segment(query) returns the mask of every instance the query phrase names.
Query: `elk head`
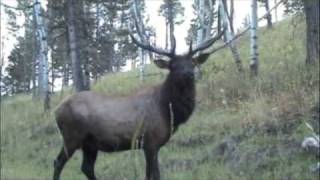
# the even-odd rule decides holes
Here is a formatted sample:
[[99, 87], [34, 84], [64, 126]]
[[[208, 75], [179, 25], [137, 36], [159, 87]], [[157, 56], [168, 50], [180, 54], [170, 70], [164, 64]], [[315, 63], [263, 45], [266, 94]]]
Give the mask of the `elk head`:
[[[131, 39], [135, 44], [141, 48], [160, 55], [165, 56], [169, 58], [168, 60], [158, 58], [154, 60], [154, 63], [160, 68], [169, 70], [170, 74], [177, 78], [174, 79], [180, 80], [193, 79], [194, 77], [194, 68], [198, 65], [203, 64], [207, 60], [209, 56], [214, 50], [208, 53], [200, 52], [208, 48], [212, 45], [218, 40], [219, 40], [224, 33], [224, 29], [222, 32], [218, 34], [214, 37], [197, 46], [196, 48], [192, 49], [192, 42], [190, 42], [189, 47], [189, 51], [186, 53], [178, 56], [175, 52], [176, 45], [174, 36], [173, 38], [171, 51], [169, 51], [159, 48], [152, 46], [149, 42], [145, 41], [143, 42], [138, 40], [134, 35], [130, 34]], [[142, 34], [138, 33], [142, 39], [141, 35]]]

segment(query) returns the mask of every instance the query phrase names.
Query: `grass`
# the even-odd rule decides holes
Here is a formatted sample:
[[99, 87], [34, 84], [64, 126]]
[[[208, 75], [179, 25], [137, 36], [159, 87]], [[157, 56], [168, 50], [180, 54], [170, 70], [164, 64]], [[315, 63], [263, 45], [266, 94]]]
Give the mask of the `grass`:
[[[319, 129], [318, 122], [319, 112], [315, 107], [319, 107], [319, 67], [308, 67], [304, 66], [305, 56], [305, 24], [294, 19], [290, 18], [275, 25], [273, 29], [259, 28], [259, 55], [260, 61], [259, 76], [255, 78], [250, 78], [248, 66], [249, 58], [249, 47], [248, 34], [237, 43], [245, 71], [242, 75], [238, 74], [230, 52], [226, 49], [212, 55], [202, 69], [203, 77], [197, 84], [198, 93], [197, 98], [197, 109], [188, 123], [182, 125], [166, 146], [160, 150], [160, 168], [162, 180], [209, 180], [216, 179], [220, 180], [229, 179], [241, 180], [254, 179], [318, 179], [319, 175], [310, 171], [310, 166], [320, 159], [300, 149], [300, 145], [303, 138], [311, 133], [303, 123], [307, 122]], [[10, 179], [14, 180], [23, 179], [51, 179], [53, 170], [53, 162], [61, 146], [62, 141], [53, 117], [53, 113], [43, 114], [41, 102], [34, 100], [28, 95], [17, 95], [1, 102], [1, 179]], [[96, 174], [101, 179], [128, 180], [143, 179], [145, 165], [142, 151], [128, 151], [120, 153], [100, 153], [96, 165]], [[159, 83], [164, 79], [165, 73], [151, 65], [147, 67], [147, 73], [155, 73], [159, 75], [147, 76], [144, 82], [140, 82], [136, 71], [107, 75], [98, 80], [93, 86], [93, 90], [113, 95], [127, 95], [142, 88]], [[77, 152], [67, 164], [62, 174], [62, 179], [71, 180], [85, 179], [80, 170], [81, 158], [81, 153]], [[56, 106], [66, 95], [72, 94], [70, 90], [61, 95], [53, 95], [52, 100], [52, 107]]]

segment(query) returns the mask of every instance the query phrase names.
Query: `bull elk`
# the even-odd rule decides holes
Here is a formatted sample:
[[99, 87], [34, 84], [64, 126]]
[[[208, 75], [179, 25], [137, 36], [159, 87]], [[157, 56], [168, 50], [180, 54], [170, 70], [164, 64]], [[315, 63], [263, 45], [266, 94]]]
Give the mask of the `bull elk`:
[[55, 112], [57, 124], [63, 138], [64, 144], [54, 163], [54, 180], [59, 180], [61, 172], [65, 164], [77, 149], [82, 149], [83, 155], [83, 159], [81, 169], [89, 180], [95, 180], [94, 167], [98, 151], [109, 152], [116, 152], [132, 149], [132, 141], [138, 140], [138, 146], [135, 147], [143, 150], [146, 162], [146, 180], [160, 180], [160, 175], [158, 161], [158, 153], [161, 147], [167, 143], [173, 132], [175, 132], [181, 124], [185, 123], [191, 115], [195, 107], [195, 90], [194, 69], [195, 65], [204, 63], [207, 59], [209, 55], [208, 53], [197, 53], [208, 48], [222, 36], [223, 32], [193, 49], [191, 44], [188, 53], [181, 55], [176, 55], [175, 50], [175, 39], [170, 52], [151, 45], [148, 43], [140, 41], [130, 34], [132, 41], [138, 46], [148, 51], [169, 57], [168, 61], [160, 59], [153, 61], [160, 68], [164, 68], [170, 70], [165, 80], [161, 85], [146, 89], [127, 97], [112, 97], [89, 91], [77, 93], [68, 98], [62, 102]]

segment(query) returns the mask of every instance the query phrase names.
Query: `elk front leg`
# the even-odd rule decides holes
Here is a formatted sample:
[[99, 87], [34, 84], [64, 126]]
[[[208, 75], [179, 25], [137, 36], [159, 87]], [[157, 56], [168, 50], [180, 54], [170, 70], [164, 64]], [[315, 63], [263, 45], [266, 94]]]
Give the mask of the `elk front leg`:
[[151, 149], [145, 149], [144, 151], [146, 162], [146, 175], [145, 180], [160, 180], [159, 164], [158, 161], [158, 153], [159, 149], [149, 150]]

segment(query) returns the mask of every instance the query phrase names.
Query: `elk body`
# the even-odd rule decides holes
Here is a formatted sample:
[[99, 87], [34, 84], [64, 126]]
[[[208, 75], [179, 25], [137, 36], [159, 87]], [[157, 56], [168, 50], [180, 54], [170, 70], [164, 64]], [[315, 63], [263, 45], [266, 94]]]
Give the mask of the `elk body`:
[[181, 124], [186, 122], [193, 112], [195, 105], [195, 91], [194, 68], [196, 64], [202, 63], [208, 58], [209, 54], [200, 54], [195, 59], [194, 55], [199, 51], [211, 46], [215, 41], [221, 37], [222, 33], [193, 50], [191, 45], [188, 53], [184, 55], [175, 55], [175, 44], [170, 52], [165, 51], [140, 42], [132, 35], [132, 41], [140, 47], [159, 54], [170, 57], [170, 61], [160, 60], [154, 60], [155, 64], [159, 67], [168, 69], [169, 71], [165, 81], [160, 85], [147, 89], [145, 89], [133, 95], [126, 97], [111, 97], [90, 91], [78, 93], [63, 101], [56, 111], [56, 121], [64, 140], [64, 144], [54, 163], [54, 180], [58, 180], [61, 172], [64, 166], [67, 161], [77, 149], [82, 149], [83, 153], [83, 159], [81, 169], [88, 179], [95, 180], [94, 167], [98, 151], [109, 152], [114, 152], [128, 150], [132, 149], [132, 142], [137, 140], [138, 144], [135, 148], [141, 148], [144, 152], [146, 163], [146, 180], [160, 180], [160, 175], [158, 161], [158, 153], [161, 147], [166, 144], [173, 132], [175, 132]]

